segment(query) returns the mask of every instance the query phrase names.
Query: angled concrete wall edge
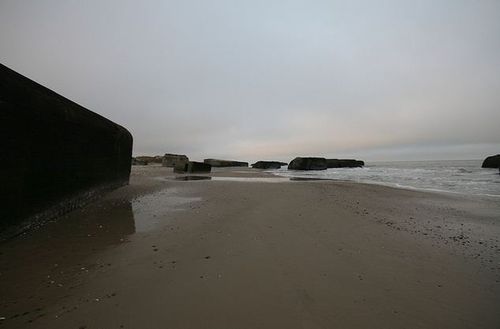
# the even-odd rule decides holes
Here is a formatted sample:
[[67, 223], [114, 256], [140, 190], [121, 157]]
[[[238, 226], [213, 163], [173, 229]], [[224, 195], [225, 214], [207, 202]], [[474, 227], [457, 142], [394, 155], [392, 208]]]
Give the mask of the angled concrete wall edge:
[[0, 207], [0, 232], [30, 220], [43, 213], [60, 214], [89, 199], [82, 196], [94, 191], [102, 191], [128, 183], [130, 174], [133, 138], [128, 130], [104, 117], [83, 107], [72, 101], [0, 64], [0, 149], [2, 153], [2, 160], [0, 164], [0, 197], [4, 206]]

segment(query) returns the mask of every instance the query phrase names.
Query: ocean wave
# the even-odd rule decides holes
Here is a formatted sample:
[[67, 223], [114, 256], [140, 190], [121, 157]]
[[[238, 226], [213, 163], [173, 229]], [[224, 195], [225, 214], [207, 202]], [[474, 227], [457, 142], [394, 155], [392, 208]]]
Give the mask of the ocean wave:
[[481, 162], [474, 160], [465, 160], [461, 161], [431, 161], [380, 163], [369, 163], [363, 168], [338, 168], [319, 171], [289, 171], [285, 168], [269, 171], [281, 176], [288, 177], [317, 178], [340, 180], [396, 187], [401, 188], [428, 191], [494, 197], [500, 197], [500, 175], [494, 170], [481, 168]]

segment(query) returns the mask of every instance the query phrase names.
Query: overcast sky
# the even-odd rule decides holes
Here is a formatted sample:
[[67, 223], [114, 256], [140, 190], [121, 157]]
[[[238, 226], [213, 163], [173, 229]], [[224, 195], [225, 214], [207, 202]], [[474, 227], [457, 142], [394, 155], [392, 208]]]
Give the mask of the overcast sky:
[[89, 0], [84, 1], [0, 0], [0, 62], [72, 100], [126, 127], [134, 135], [134, 154], [185, 153], [193, 159], [220, 157], [248, 160], [271, 159], [288, 160], [298, 155], [319, 155], [331, 157], [355, 157], [368, 160], [459, 159], [479, 158], [500, 152], [500, 1], [415, 1], [239, 0], [117, 1]]

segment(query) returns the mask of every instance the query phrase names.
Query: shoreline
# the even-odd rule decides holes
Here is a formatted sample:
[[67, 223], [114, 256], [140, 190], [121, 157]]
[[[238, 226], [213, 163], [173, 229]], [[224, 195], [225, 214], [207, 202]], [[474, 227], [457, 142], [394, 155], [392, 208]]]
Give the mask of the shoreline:
[[[500, 324], [496, 311], [500, 303], [500, 230], [498, 202], [353, 182], [323, 181], [298, 181], [273, 184], [215, 180], [185, 181], [168, 180], [176, 176], [167, 167], [133, 167], [130, 185], [111, 192], [99, 200], [23, 236], [0, 244], [0, 288], [1, 327], [22, 328], [28, 325], [33, 328], [114, 327], [237, 328], [306, 328], [329, 327], [358, 328], [386, 327], [453, 328], [489, 328]], [[218, 169], [209, 175], [216, 177], [274, 177], [267, 172], [237, 169]]]
[[[403, 162], [384, 162], [380, 165], [368, 164], [362, 168], [329, 169], [320, 171], [290, 171], [283, 168], [274, 171], [278, 176], [289, 177], [295, 176], [302, 177], [312, 177], [339, 180], [409, 189], [421, 191], [430, 191], [497, 198], [500, 198], [500, 176], [498, 176], [498, 170], [489, 168], [481, 168], [481, 163], [472, 163], [477, 161], [470, 161], [459, 160], [450, 161], [450, 165], [442, 164], [446, 161], [427, 161], [417, 162], [413, 161]], [[422, 162], [423, 166], [415, 165]]]
[[[459, 196], [466, 198], [490, 198], [491, 200], [495, 200], [500, 199], [500, 195], [486, 194], [470, 194], [453, 191], [436, 189], [428, 188], [423, 188], [401, 185], [394, 183], [388, 183], [372, 181], [360, 181], [350, 180], [334, 179], [324, 178], [326, 179], [318, 178], [314, 178], [310, 181], [314, 180], [321, 181], [321, 180], [328, 181], [332, 181], [342, 183], [349, 183], [358, 184], [373, 185], [391, 188], [393, 189], [419, 192], [428, 193], [433, 193], [445, 195], [449, 194]], [[277, 175], [280, 177], [284, 177], [286, 176], [281, 176]]]
[[[343, 179], [329, 178], [309, 177], [291, 176], [281, 175], [277, 172], [272, 170], [234, 167], [235, 168], [217, 168], [216, 171], [211, 173], [177, 174], [180, 176], [216, 177], [220, 177], [219, 174], [224, 173], [229, 174], [234, 176], [228, 176], [228, 178], [236, 178], [241, 176], [233, 175], [236, 173], [244, 173], [248, 175], [255, 176], [255, 178], [262, 177], [264, 178], [269, 176], [288, 179], [292, 181], [329, 181], [341, 183], [349, 183], [380, 186], [400, 190], [428, 193], [433, 193], [445, 195], [453, 195], [468, 198], [488, 198], [494, 201], [500, 200], [500, 195], [488, 194], [470, 194], [447, 190], [399, 185], [395, 183], [387, 183], [375, 181], [360, 181]], [[300, 171], [293, 171], [299, 173], [303, 173]], [[212, 176], [215, 172], [217, 176]], [[250, 180], [246, 182], [254, 182], [254, 181]], [[256, 182], [265, 182], [261, 181], [255, 180]]]

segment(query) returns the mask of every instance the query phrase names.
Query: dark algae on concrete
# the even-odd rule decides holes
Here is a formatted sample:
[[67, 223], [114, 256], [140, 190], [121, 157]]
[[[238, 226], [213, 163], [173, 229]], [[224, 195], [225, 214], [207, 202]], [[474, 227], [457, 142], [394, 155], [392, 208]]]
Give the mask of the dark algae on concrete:
[[131, 163], [132, 143], [132, 135], [124, 128], [101, 116], [77, 104], [0, 64], [0, 143], [2, 154], [0, 177], [0, 195], [2, 202], [0, 209], [0, 236], [9, 228], [30, 223], [34, 217], [38, 220], [63, 213], [81, 204], [94, 192], [127, 184], [129, 179]]

